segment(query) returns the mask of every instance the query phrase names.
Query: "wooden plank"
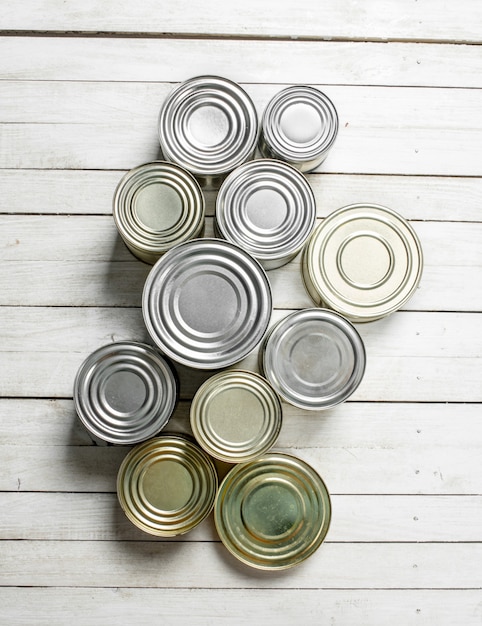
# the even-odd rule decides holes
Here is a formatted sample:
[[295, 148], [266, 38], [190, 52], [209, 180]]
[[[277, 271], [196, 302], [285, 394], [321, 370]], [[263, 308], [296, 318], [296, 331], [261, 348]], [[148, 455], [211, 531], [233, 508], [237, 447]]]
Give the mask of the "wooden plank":
[[281, 41], [251, 41], [188, 39], [44, 37], [38, 38], [6, 37], [0, 41], [0, 76], [5, 79], [31, 80], [106, 81], [161, 81], [176, 82], [196, 75], [211, 74], [227, 76], [238, 82], [263, 83], [306, 83], [335, 84], [481, 87], [480, 56], [477, 46], [415, 43], [388, 43], [305, 41], [291, 41], [288, 45]]
[[455, 6], [447, 4], [441, 12], [438, 0], [427, 0], [409, 5], [400, 0], [385, 3], [381, 0], [366, 0], [362, 7], [352, 0], [332, 0], [321, 4], [315, 0], [305, 0], [301, 11], [297, 3], [290, 1], [280, 6], [276, 0], [266, 0], [262, 3], [246, 0], [241, 4], [224, 0], [212, 0], [208, 3], [180, 0], [165, 6], [161, 13], [155, 0], [145, 0], [140, 6], [127, 1], [106, 0], [100, 5], [91, 0], [81, 2], [77, 0], [50, 0], [48, 7], [40, 0], [30, 0], [6, 5], [2, 17], [2, 30], [62, 32], [107, 32], [150, 33], [158, 35], [207, 35], [245, 37], [271, 37], [327, 39], [385, 40], [481, 42], [480, 31], [477, 26], [482, 20], [480, 5], [476, 0], [465, 0]]
[[[464, 221], [473, 222], [481, 220], [480, 207], [482, 203], [482, 178], [367, 175], [307, 174], [316, 198], [318, 215], [322, 217], [341, 207], [362, 201], [375, 203], [390, 207], [412, 220]], [[0, 213], [13, 214], [87, 214], [110, 215], [114, 190], [126, 170], [105, 171], [97, 170], [18, 170], [0, 169], [0, 185], [3, 191], [0, 201]], [[206, 191], [206, 215], [214, 215], [216, 191]]]
[[0, 572], [0, 584], [15, 586], [85, 586], [94, 583], [99, 587], [135, 587], [168, 586], [172, 588], [290, 588], [328, 589], [333, 588], [356, 589], [374, 588], [379, 589], [472, 589], [479, 588], [482, 577], [482, 546], [478, 544], [326, 544], [300, 567], [278, 574], [253, 570], [236, 561], [221, 544], [196, 542], [135, 542], [88, 541], [74, 542], [52, 541], [5, 541], [2, 546], [3, 566]]
[[[326, 542], [478, 542], [482, 541], [482, 496], [402, 496], [332, 495], [333, 520]], [[153, 541], [153, 537], [137, 529], [121, 511], [115, 494], [97, 493], [4, 493], [0, 494], [0, 539], [83, 541], [101, 540], [116, 541]], [[177, 537], [174, 541], [217, 541], [217, 536], [211, 519], [185, 535]]]
[[[160, 157], [157, 124], [159, 108], [170, 87], [165, 84], [148, 83], [117, 83], [35, 82], [19, 83], [8, 81], [0, 83], [2, 134], [1, 168], [128, 169], [146, 161]], [[441, 90], [398, 87], [329, 86], [322, 89], [333, 99], [340, 117], [340, 130], [334, 147], [318, 171], [329, 173], [480, 176], [482, 158], [482, 125], [479, 113], [482, 106], [482, 91], [473, 89], [447, 89]], [[245, 85], [261, 113], [272, 95], [285, 85]], [[53, 96], [57, 105], [51, 105]]]
[[467, 626], [479, 626], [482, 613], [480, 602], [480, 590], [354, 590], [349, 593], [345, 590], [271, 589], [268, 594], [264, 589], [204, 589], [122, 588], [7, 588], [0, 589], [0, 598], [6, 622], [11, 626], [62, 626], [81, 615], [83, 626], [117, 626], [121, 623], [154, 623], [158, 612], [162, 612], [163, 620], [171, 626], [184, 626], [187, 622], [195, 626], [224, 626], [230, 621], [242, 626], [250, 626], [254, 623], [267, 623], [275, 615], [278, 626], [290, 626], [301, 619], [305, 626], [317, 626], [321, 623], [331, 623], [340, 626], [351, 626], [355, 624], [368, 624], [372, 626], [385, 626], [389, 623], [407, 626], [449, 626], [460, 624]]

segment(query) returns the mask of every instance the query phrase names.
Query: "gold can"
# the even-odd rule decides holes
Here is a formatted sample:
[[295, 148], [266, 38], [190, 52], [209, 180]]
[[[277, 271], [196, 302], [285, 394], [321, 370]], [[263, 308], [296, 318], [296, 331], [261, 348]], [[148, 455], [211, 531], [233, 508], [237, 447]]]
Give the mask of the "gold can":
[[167, 435], [152, 439], [136, 446], [130, 451], [121, 464], [117, 478], [117, 493], [120, 504], [129, 520], [142, 530], [153, 535], [168, 537], [183, 534], [191, 530], [205, 519], [212, 510], [218, 485], [218, 477], [213, 463], [206, 453], [186, 437], [179, 435]]

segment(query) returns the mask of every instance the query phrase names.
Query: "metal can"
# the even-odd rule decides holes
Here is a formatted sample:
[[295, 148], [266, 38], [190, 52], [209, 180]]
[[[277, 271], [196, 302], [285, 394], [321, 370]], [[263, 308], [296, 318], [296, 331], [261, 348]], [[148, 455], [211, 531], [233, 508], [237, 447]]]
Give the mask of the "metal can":
[[354, 204], [337, 210], [329, 215], [315, 230], [304, 251], [302, 269], [305, 286], [316, 305], [333, 309], [355, 322], [362, 322], [376, 320], [397, 310], [405, 304], [414, 293], [421, 279], [423, 264], [422, 248], [417, 235], [409, 223], [392, 209], [372, 204]]
[[153, 348], [146, 344], [129, 341], [113, 342], [101, 347], [88, 356], [79, 369], [75, 379], [73, 396], [77, 414], [85, 426], [96, 438], [115, 444], [134, 444], [156, 435], [166, 425], [174, 410], [178, 399], [178, 388], [177, 377], [171, 365]]
[[216, 203], [215, 226], [217, 232], [221, 237], [241, 246], [255, 257], [266, 270], [277, 268], [291, 261], [302, 248], [314, 228], [316, 216], [316, 207], [314, 194], [308, 181], [298, 170], [283, 162], [269, 159], [258, 159], [242, 165], [232, 172], [223, 183], [218, 193]]
[[293, 312], [281, 320], [270, 330], [261, 347], [259, 355], [260, 369], [282, 398], [287, 402], [302, 409], [317, 410], [330, 408], [344, 401], [356, 390], [364, 375], [366, 359], [363, 341], [353, 325], [341, 315], [329, 310], [313, 308]]
[[310, 86], [298, 86], [294, 85], [287, 88], [276, 94], [267, 105], [262, 118], [260, 141], [260, 150], [263, 156], [282, 160], [289, 163], [303, 172], [308, 172], [313, 170], [324, 161], [337, 136], [338, 130], [338, 116], [335, 107], [330, 99], [322, 92]]
[[148, 263], [153, 264], [169, 249], [182, 242], [199, 236], [204, 229], [205, 203], [204, 196], [196, 179], [187, 171], [175, 164], [161, 161], [153, 161], [139, 166], [129, 171], [120, 181], [116, 189], [113, 200], [113, 216], [120, 235], [127, 246], [135, 256]]
[[229, 242], [217, 239], [198, 239], [178, 245], [168, 252], [155, 264], [148, 276], [143, 291], [142, 307], [145, 324], [153, 341], [161, 350], [175, 361], [192, 368], [207, 370], [224, 368], [239, 361], [259, 344], [268, 326], [272, 308], [272, 300], [270, 286], [266, 273], [257, 261], [241, 248]]
[[195, 77], [182, 83], [171, 92], [162, 105], [159, 118], [159, 141], [164, 158], [177, 163], [195, 175], [203, 185], [211, 187], [219, 184], [226, 174], [254, 156], [258, 137], [258, 125], [256, 109], [250, 97], [239, 85], [225, 78], [207, 75]]
[[264, 378], [252, 372], [239, 370], [233, 370], [219, 373], [209, 379], [199, 388], [192, 401], [190, 415], [191, 425], [195, 438], [202, 448], [212, 456], [228, 463], [237, 463], [249, 461], [267, 452], [274, 444], [280, 432], [282, 417], [282, 409], [280, 400], [275, 390]]
[[218, 485], [218, 477], [212, 461], [200, 448], [183, 435], [166, 435], [142, 443], [133, 448], [124, 459], [119, 469], [117, 479], [117, 493], [119, 502], [129, 520], [144, 532], [159, 536], [168, 537], [183, 534], [191, 530], [204, 520], [212, 510]]
[[269, 453], [256, 460], [235, 466], [226, 476], [220, 486], [215, 504], [214, 513], [216, 529], [224, 546], [240, 561], [255, 568], [267, 570], [280, 570], [292, 567], [302, 562], [315, 552], [325, 539], [331, 521], [331, 502], [325, 483], [313, 468], [302, 460], [290, 455], [279, 453]]

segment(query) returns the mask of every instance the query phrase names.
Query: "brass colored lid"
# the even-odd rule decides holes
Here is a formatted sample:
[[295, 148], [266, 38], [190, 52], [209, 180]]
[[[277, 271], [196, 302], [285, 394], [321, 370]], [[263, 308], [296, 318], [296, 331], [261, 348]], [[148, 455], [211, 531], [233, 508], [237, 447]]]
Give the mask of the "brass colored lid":
[[131, 522], [145, 532], [159, 536], [174, 536], [188, 532], [205, 519], [212, 509], [218, 484], [218, 479], [213, 463], [203, 451], [186, 437], [178, 435], [170, 435], [151, 439], [133, 448], [125, 458], [119, 470], [117, 480], [117, 492], [120, 505]]
[[422, 274], [423, 259], [420, 241], [410, 224], [395, 211], [381, 206], [368, 204], [356, 204], [339, 209], [328, 216], [315, 230], [305, 250], [303, 261], [303, 277], [308, 291], [316, 304], [334, 309], [352, 321], [358, 322], [375, 320], [396, 311], [412, 296], [418, 285]]
[[238, 465], [230, 471], [221, 484], [216, 500], [214, 512], [216, 528], [225, 547], [237, 558], [246, 564], [259, 569], [272, 570], [286, 569], [296, 565], [310, 556], [322, 543], [328, 531], [331, 517], [331, 506], [329, 494], [321, 477], [305, 462], [293, 456], [280, 453], [270, 453], [254, 461]]
[[198, 443], [213, 457], [229, 463], [238, 463], [251, 460], [265, 453], [275, 443], [281, 427], [282, 409], [280, 400], [274, 389], [263, 377], [248, 371], [233, 370], [219, 373], [208, 379], [198, 390], [191, 405], [191, 426]]

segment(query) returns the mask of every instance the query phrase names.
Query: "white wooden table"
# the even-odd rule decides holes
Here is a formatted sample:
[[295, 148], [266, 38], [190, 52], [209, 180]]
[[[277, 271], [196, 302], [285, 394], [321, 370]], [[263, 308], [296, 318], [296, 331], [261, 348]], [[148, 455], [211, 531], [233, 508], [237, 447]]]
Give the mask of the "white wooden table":
[[[13, 625], [223, 624], [438, 625], [482, 625], [482, 48], [482, 3], [478, 0], [441, 1], [355, 0], [290, 2], [247, 0], [237, 2], [73, 0], [0, 2], [0, 329], [0, 585], [0, 623]], [[244, 85], [261, 112], [271, 96], [287, 84], [304, 83], [318, 86], [332, 98], [340, 115], [340, 134], [328, 159], [310, 179], [316, 194], [319, 219], [347, 203], [365, 201], [388, 205], [412, 221], [425, 249], [425, 269], [420, 288], [403, 310], [384, 320], [360, 326], [369, 360], [364, 381], [348, 403], [316, 415], [287, 407], [279, 447], [309, 461], [325, 479], [333, 495], [334, 519], [326, 543], [303, 565], [281, 573], [257, 572], [241, 565], [219, 544], [211, 518], [193, 532], [175, 541], [156, 541], [132, 527], [115, 500], [115, 477], [126, 448], [94, 445], [74, 414], [72, 383], [82, 359], [99, 346], [117, 339], [147, 339], [140, 312], [140, 295], [149, 267], [131, 257], [118, 238], [111, 215], [112, 194], [124, 171], [158, 156], [157, 119], [159, 107], [174, 83], [205, 73], [224, 75]], [[290, 309], [312, 306], [300, 281], [299, 259], [271, 274], [277, 320]], [[183, 374], [182, 400], [172, 426], [185, 432], [190, 398], [200, 380]], [[214, 193], [210, 192], [207, 231], [211, 233]], [[241, 365], [255, 368], [255, 353]]]

